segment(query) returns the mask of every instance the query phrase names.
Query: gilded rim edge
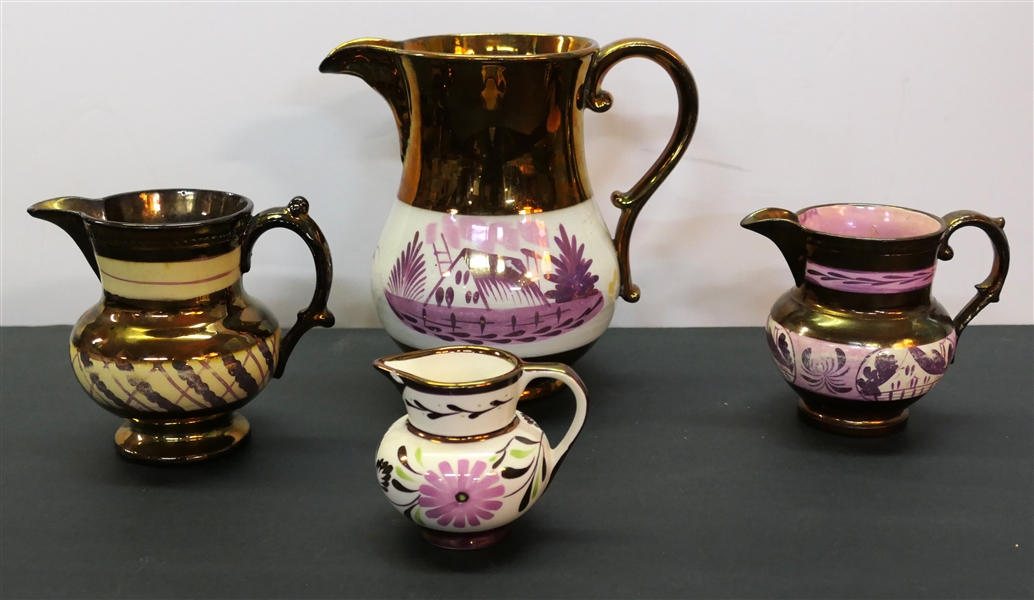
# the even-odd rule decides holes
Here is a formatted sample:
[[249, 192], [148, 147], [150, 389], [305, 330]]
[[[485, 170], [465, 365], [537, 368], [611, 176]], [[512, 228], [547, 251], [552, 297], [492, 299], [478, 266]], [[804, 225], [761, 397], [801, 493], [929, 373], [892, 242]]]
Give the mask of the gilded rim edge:
[[[476, 390], [493, 386], [501, 386], [514, 382], [520, 377], [524, 363], [519, 357], [505, 350], [485, 346], [463, 345], [440, 347], [403, 353], [377, 359], [373, 361], [373, 366], [388, 375], [396, 375], [404, 381], [411, 381], [419, 385], [434, 389], [440, 389], [459, 390], [463, 389]], [[469, 382], [454, 383], [440, 382], [409, 374], [404, 377], [385, 363], [392, 361], [407, 360], [440, 354], [452, 354], [463, 352], [497, 356], [506, 360], [514, 366], [511, 370], [501, 375], [488, 379]]]

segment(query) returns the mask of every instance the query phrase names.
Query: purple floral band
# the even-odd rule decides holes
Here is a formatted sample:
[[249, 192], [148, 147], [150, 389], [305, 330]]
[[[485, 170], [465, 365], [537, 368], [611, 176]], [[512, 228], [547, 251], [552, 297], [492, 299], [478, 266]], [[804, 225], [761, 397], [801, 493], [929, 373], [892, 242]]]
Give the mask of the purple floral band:
[[832, 290], [869, 294], [890, 294], [908, 292], [928, 287], [933, 281], [935, 266], [912, 271], [882, 272], [848, 270], [824, 266], [808, 261], [805, 270], [805, 280], [811, 283]]
[[953, 330], [941, 340], [916, 346], [897, 345], [884, 347], [837, 343], [809, 337], [785, 328], [770, 317], [767, 326], [767, 339], [772, 356], [784, 379], [794, 385], [827, 397], [864, 401], [897, 401], [920, 397], [934, 387], [946, 371], [953, 358], [957, 337]]

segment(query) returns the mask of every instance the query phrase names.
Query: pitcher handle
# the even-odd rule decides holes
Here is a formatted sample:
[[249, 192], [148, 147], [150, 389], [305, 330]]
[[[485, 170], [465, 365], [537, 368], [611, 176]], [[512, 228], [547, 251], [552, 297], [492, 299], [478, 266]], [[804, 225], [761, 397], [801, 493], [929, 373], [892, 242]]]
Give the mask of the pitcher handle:
[[317, 279], [313, 297], [308, 307], [299, 312], [295, 324], [282, 338], [274, 378], [281, 378], [291, 352], [302, 335], [315, 326], [332, 327], [336, 319], [327, 306], [332, 280], [332, 262], [329, 247], [319, 227], [308, 215], [309, 204], [305, 198], [299, 196], [292, 199], [287, 207], [267, 209], [257, 214], [252, 220], [242, 245], [241, 272], [246, 273], [250, 270], [252, 249], [259, 236], [269, 229], [280, 227], [291, 229], [306, 241], [315, 262]]
[[603, 79], [612, 67], [626, 58], [637, 56], [649, 59], [663, 67], [675, 83], [679, 104], [676, 127], [664, 151], [647, 172], [628, 192], [614, 191], [611, 197], [613, 203], [621, 212], [614, 241], [617, 251], [620, 270], [620, 296], [629, 302], [637, 302], [641, 292], [631, 279], [629, 256], [629, 248], [632, 229], [639, 212], [657, 188], [669, 174], [685, 152], [690, 142], [697, 122], [698, 108], [698, 96], [693, 76], [684, 62], [674, 51], [660, 43], [643, 39], [622, 39], [600, 49], [588, 73], [581, 103], [596, 112], [604, 112], [612, 106], [612, 95], [600, 89]]
[[973, 318], [989, 304], [999, 301], [1001, 291], [1009, 269], [1009, 245], [1004, 232], [1005, 218], [991, 218], [977, 212], [961, 210], [949, 213], [943, 217], [947, 227], [941, 238], [938, 256], [941, 260], [950, 260], [955, 255], [948, 242], [951, 235], [958, 229], [968, 226], [978, 227], [986, 233], [992, 242], [994, 253], [994, 261], [989, 276], [983, 281], [976, 285], [977, 293], [953, 320], [956, 338], [960, 337], [963, 330]]
[[587, 389], [578, 375], [568, 366], [558, 363], [530, 363], [523, 366], [523, 374], [519, 383], [520, 393], [534, 379], [543, 378], [556, 379], [568, 386], [574, 394], [576, 401], [576, 409], [573, 421], [563, 439], [555, 446], [551, 447], [555, 458], [551, 470], [550, 481], [583, 427], [587, 409]]

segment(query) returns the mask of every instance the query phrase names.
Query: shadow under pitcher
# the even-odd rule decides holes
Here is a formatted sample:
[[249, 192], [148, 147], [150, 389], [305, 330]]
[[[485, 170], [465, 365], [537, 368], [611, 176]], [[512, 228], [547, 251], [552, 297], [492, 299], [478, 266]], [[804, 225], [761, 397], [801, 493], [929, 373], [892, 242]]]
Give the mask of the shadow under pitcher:
[[[272, 378], [279, 378], [298, 339], [313, 326], [332, 327], [335, 318], [326, 307], [332, 280], [331, 254], [322, 233], [308, 214], [308, 201], [298, 196], [287, 207], [267, 209], [253, 216], [253, 201], [235, 194], [208, 190], [170, 189], [125, 193], [101, 199], [66, 197], [43, 201], [27, 209], [30, 215], [57, 224], [74, 239], [103, 286], [103, 297], [78, 320], [71, 335], [70, 352], [73, 370], [83, 388], [100, 406], [126, 419], [114, 438], [121, 456], [146, 463], [184, 464], [209, 459], [239, 447], [251, 433], [248, 421], [234, 411], [253, 399]], [[296, 324], [282, 337], [275, 315], [244, 291], [240, 276], [249, 270], [252, 246], [262, 233], [277, 226], [291, 229], [306, 241], [317, 266], [316, 290], [309, 306], [298, 313]]]
[[[320, 64], [320, 72], [358, 75], [388, 101], [398, 126], [403, 178], [374, 256], [372, 291], [380, 320], [391, 337], [405, 349], [424, 349], [450, 344], [476, 344], [504, 348], [523, 359], [571, 363], [587, 350], [609, 326], [618, 294], [630, 303], [639, 299], [639, 289], [632, 281], [628, 257], [631, 232], [638, 213], [685, 152], [697, 123], [698, 101], [694, 79], [679, 55], [659, 43], [638, 39], [622, 40], [601, 48], [591, 39], [558, 35], [480, 34], [434, 36], [400, 41], [360, 39], [339, 46]], [[644, 57], [660, 65], [672, 77], [679, 100], [677, 123], [663, 154], [629, 192], [614, 192], [612, 201], [621, 211], [616, 236], [611, 238], [590, 188], [583, 151], [583, 110], [607, 111], [612, 96], [599, 87], [612, 66], [629, 57]], [[560, 387], [554, 381], [542, 380], [524, 392], [527, 399]]]

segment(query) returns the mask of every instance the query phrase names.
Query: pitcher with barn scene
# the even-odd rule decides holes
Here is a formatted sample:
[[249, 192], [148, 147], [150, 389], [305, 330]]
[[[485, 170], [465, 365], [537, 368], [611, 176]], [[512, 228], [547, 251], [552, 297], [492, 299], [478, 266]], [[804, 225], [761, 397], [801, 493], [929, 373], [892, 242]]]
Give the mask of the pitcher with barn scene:
[[[320, 65], [321, 72], [355, 74], [386, 98], [398, 126], [403, 179], [375, 253], [372, 288], [380, 320], [390, 335], [405, 349], [470, 344], [497, 346], [526, 359], [571, 362], [586, 351], [610, 323], [618, 296], [634, 303], [640, 292], [631, 280], [628, 252], [632, 227], [640, 210], [686, 150], [696, 124], [697, 88], [687, 67], [674, 51], [651, 40], [625, 39], [601, 48], [590, 39], [558, 35], [481, 34], [436, 36], [400, 41], [360, 39], [339, 46]], [[614, 192], [612, 201], [622, 212], [613, 239], [593, 198], [584, 158], [582, 117], [586, 108], [600, 113], [611, 107], [611, 95], [599, 88], [610, 67], [632, 56], [647, 58], [664, 67], [674, 82], [680, 104], [675, 129], [660, 158], [629, 192]], [[543, 391], [532, 385], [529, 396]]]

